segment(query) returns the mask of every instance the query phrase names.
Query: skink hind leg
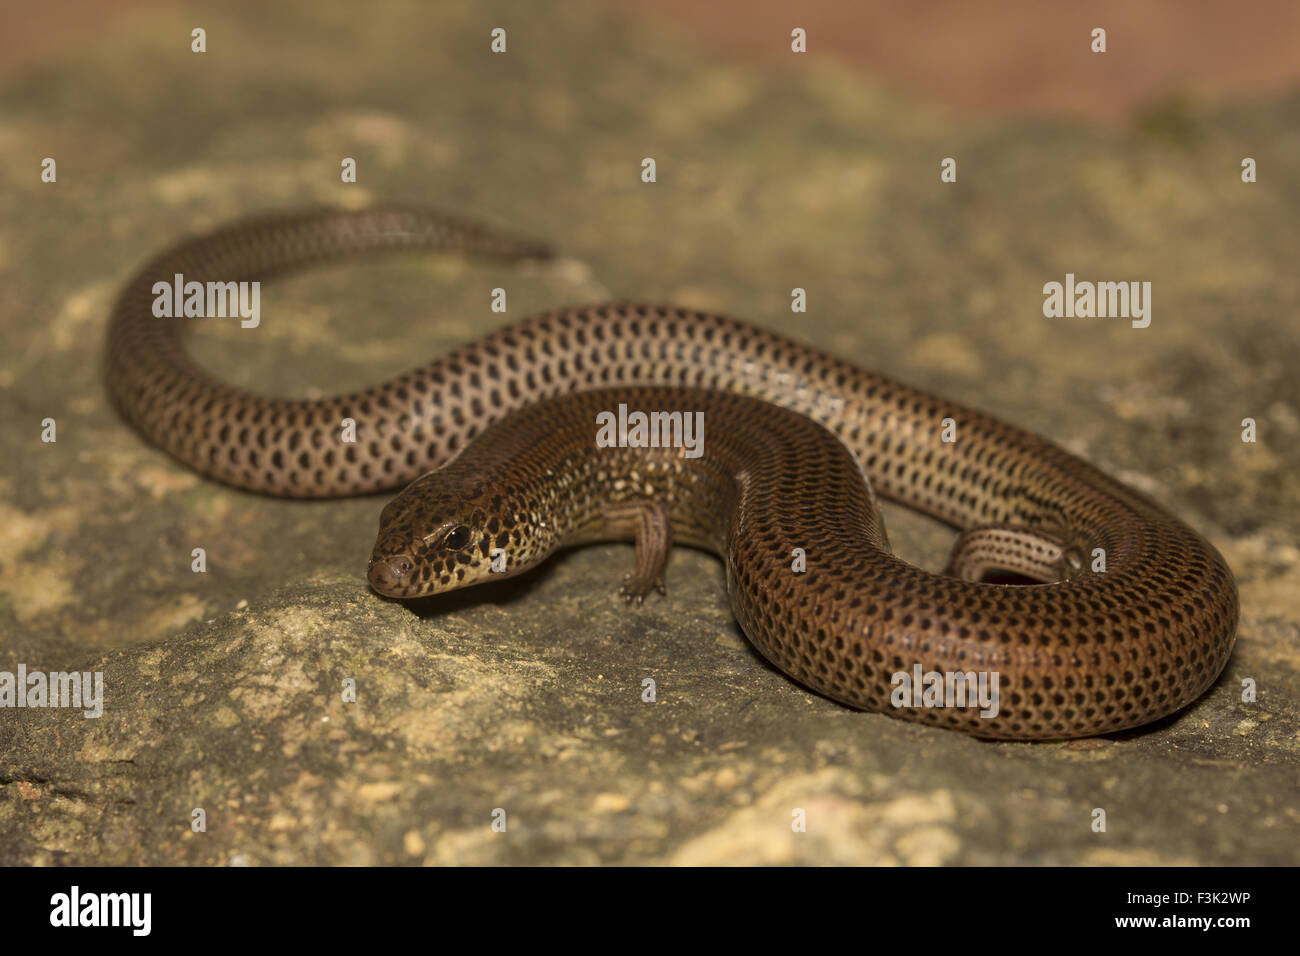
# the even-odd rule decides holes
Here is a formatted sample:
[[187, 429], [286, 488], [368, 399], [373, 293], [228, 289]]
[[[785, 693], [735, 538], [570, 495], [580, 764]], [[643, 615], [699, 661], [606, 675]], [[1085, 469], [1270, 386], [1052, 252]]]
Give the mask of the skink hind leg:
[[945, 573], [969, 581], [983, 581], [991, 574], [1015, 574], [1043, 583], [1055, 583], [1078, 574], [1076, 549], [1066, 547], [1058, 536], [1039, 529], [1007, 525], [975, 528], [962, 532], [952, 550]]
[[661, 503], [650, 500], [633, 500], [606, 506], [603, 512], [606, 532], [613, 537], [632, 537], [635, 545], [634, 569], [625, 575], [620, 594], [630, 603], [641, 604], [651, 589], [665, 594], [664, 572], [672, 545], [672, 527], [668, 509]]

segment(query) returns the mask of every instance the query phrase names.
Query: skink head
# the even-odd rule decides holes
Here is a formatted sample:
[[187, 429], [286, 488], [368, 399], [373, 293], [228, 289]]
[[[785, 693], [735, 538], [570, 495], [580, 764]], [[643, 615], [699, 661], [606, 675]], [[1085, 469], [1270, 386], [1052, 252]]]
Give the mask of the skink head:
[[470, 480], [456, 461], [413, 482], [384, 508], [368, 571], [368, 580], [376, 592], [389, 597], [413, 598], [436, 594], [519, 573], [549, 553], [550, 534], [544, 525], [538, 528], [520, 512], [518, 504], [500, 481], [485, 480], [480, 473]]

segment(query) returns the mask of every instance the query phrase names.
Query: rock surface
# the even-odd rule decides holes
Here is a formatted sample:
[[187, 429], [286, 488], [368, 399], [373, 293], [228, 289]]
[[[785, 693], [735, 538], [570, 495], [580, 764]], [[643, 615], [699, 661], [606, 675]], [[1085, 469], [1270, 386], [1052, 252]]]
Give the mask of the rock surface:
[[[92, 44], [11, 77], [0, 92], [0, 155], [12, 186], [0, 193], [0, 412], [7, 452], [0, 464], [0, 669], [103, 671], [104, 716], [54, 709], [0, 709], [0, 863], [160, 864], [427, 863], [1295, 864], [1300, 861], [1300, 517], [1300, 275], [1300, 97], [1217, 110], [1171, 106], [1119, 131], [1043, 121], [962, 121], [882, 92], [842, 65], [812, 55], [761, 72], [721, 60], [669, 26], [596, 5], [559, 21], [528, 6], [394, 5], [384, 18], [302, 4], [227, 3], [204, 14], [208, 53], [189, 52], [193, 13], [163, 5], [120, 19]], [[412, 257], [320, 270], [266, 286], [260, 329], [207, 325], [192, 346], [204, 364], [232, 382], [302, 396], [372, 383], [502, 322], [550, 306], [615, 297], [667, 300], [742, 315], [1045, 434], [1160, 499], [1216, 543], [1239, 578], [1242, 612], [1237, 648], [1221, 681], [1188, 711], [1139, 732], [1065, 744], [990, 744], [840, 707], [798, 687], [759, 660], [730, 616], [716, 558], [678, 550], [668, 570], [669, 595], [630, 612], [615, 593], [631, 548], [611, 545], [570, 553], [530, 576], [439, 601], [405, 605], [376, 598], [363, 575], [382, 499], [305, 503], [265, 499], [205, 482], [143, 443], [107, 406], [99, 379], [103, 330], [116, 290], [141, 260], [182, 235], [249, 212], [321, 202], [359, 205], [380, 199], [423, 201], [553, 240], [567, 258], [526, 274], [450, 259]], [[1153, 321], [1044, 319], [1042, 285], [1065, 277], [1151, 280]], [[889, 506], [890, 537], [904, 557], [938, 569], [952, 532]], [[493, 26], [508, 27], [508, 54], [487, 52]], [[509, 289], [509, 315], [488, 311], [493, 287]], [[343, 156], [358, 159], [359, 183], [338, 182]], [[958, 183], [939, 183], [939, 161], [958, 158]], [[38, 182], [42, 157], [58, 160], [58, 183]], [[1259, 161], [1259, 183], [1240, 182], [1241, 157]], [[809, 313], [789, 312], [794, 286], [808, 289]], [[657, 159], [658, 183], [639, 182], [644, 156]], [[1259, 442], [1240, 441], [1245, 417], [1258, 421]], [[207, 551], [207, 573], [190, 571], [194, 547]], [[40, 441], [44, 418], [56, 419], [57, 443]], [[1093, 832], [1094, 808], [1107, 811], [1107, 832]]]

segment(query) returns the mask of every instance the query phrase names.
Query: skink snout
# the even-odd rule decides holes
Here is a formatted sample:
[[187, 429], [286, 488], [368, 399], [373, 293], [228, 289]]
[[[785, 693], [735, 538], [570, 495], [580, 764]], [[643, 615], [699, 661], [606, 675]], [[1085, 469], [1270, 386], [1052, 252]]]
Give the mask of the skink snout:
[[374, 591], [387, 596], [400, 597], [410, 589], [410, 580], [414, 562], [409, 554], [392, 555], [371, 557], [368, 568], [368, 580]]

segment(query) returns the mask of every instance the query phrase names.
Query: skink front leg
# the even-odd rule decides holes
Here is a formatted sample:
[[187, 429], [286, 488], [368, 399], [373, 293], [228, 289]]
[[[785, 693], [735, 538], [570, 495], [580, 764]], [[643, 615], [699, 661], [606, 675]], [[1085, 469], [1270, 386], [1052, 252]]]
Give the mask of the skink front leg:
[[603, 513], [607, 531], [612, 536], [633, 538], [635, 546], [634, 569], [626, 574], [620, 592], [629, 603], [641, 604], [651, 590], [667, 593], [663, 577], [672, 543], [672, 527], [668, 509], [661, 502], [645, 499], [638, 499], [605, 506]]

